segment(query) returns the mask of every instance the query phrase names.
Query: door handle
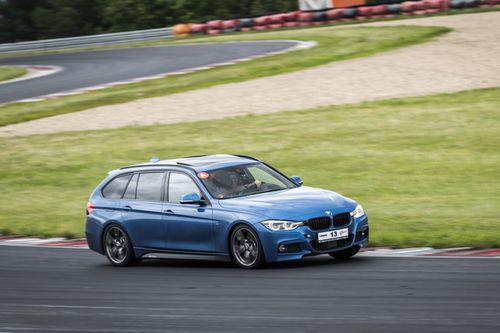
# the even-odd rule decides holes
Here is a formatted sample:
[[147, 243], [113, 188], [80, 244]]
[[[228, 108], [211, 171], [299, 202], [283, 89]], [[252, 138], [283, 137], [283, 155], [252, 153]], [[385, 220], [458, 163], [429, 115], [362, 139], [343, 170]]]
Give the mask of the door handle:
[[169, 209], [168, 209], [166, 210], [163, 211], [163, 212], [168, 215], [171, 215], [175, 213], [171, 210]]
[[133, 208], [129, 205], [127, 205], [123, 207], [127, 210], [131, 210]]

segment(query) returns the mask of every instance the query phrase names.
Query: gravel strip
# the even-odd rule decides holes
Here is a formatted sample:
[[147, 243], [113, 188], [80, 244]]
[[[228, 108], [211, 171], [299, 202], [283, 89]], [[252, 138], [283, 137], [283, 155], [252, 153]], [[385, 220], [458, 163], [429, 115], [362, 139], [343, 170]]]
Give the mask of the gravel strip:
[[431, 42], [363, 58], [333, 63], [297, 72], [224, 85], [161, 97], [148, 98], [115, 105], [99, 107], [79, 112], [50, 117], [0, 128], [0, 136], [12, 136], [113, 128], [135, 125], [163, 124], [212, 119], [248, 114], [261, 114], [284, 111], [399, 97], [425, 95], [444, 92], [452, 92], [478, 88], [500, 86], [500, 12], [422, 18], [399, 21], [369, 23], [364, 25], [382, 26], [409, 25], [444, 26], [452, 27], [455, 31]]

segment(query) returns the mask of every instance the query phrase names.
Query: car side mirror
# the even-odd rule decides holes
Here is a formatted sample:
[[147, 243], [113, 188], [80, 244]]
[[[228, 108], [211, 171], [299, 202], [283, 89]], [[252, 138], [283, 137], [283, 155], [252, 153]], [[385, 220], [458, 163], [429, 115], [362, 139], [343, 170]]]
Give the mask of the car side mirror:
[[182, 196], [180, 202], [182, 204], [197, 204], [201, 205], [205, 204], [204, 198], [203, 200], [198, 193], [192, 192], [193, 193], [189, 193]]
[[292, 182], [298, 186], [302, 186], [303, 182], [301, 178], [298, 176], [291, 176], [290, 179]]

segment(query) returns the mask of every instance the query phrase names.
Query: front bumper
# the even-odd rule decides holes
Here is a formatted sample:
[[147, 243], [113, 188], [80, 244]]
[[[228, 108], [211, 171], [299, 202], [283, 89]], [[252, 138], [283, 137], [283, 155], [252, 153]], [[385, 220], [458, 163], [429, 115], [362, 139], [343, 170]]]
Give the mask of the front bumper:
[[[315, 255], [336, 252], [356, 245], [362, 247], [367, 246], [369, 238], [368, 217], [365, 213], [365, 215], [356, 219], [352, 218], [349, 224], [341, 228], [332, 228], [321, 230], [312, 230], [307, 226], [303, 226], [291, 231], [271, 231], [258, 222], [255, 226], [259, 235], [265, 255], [266, 261], [271, 262], [291, 260], [299, 259], [305, 256]], [[336, 230], [345, 228], [349, 228], [349, 237], [345, 239], [322, 243], [318, 243], [318, 233], [330, 230]], [[280, 245], [284, 245], [285, 251], [281, 253], [278, 249]]]

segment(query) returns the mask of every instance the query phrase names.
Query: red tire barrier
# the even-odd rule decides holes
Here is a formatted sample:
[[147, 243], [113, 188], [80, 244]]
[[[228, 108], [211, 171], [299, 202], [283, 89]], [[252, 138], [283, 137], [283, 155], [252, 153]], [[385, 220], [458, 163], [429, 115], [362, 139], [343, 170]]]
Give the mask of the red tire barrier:
[[258, 31], [260, 31], [268, 29], [268, 25], [256, 25], [258, 26], [254, 26], [253, 29], [253, 30]]
[[413, 9], [415, 11], [422, 11], [428, 9], [426, 6], [426, 2], [424, 1], [416, 1], [418, 2], [414, 2]]
[[206, 32], [207, 28], [207, 24], [192, 24], [191, 27], [191, 33], [202, 33]]
[[208, 31], [207, 29], [207, 33], [210, 35], [214, 35], [222, 33], [221, 32], [221, 30], [219, 29], [209, 29]]
[[298, 17], [298, 16], [300, 12], [296, 11], [292, 12], [291, 12], [283, 14], [286, 22], [293, 22], [297, 21]]
[[209, 21], [205, 24], [207, 24], [209, 30], [213, 30], [218, 29], [219, 31], [222, 27], [222, 20], [211, 20], [213, 21]]
[[411, 13], [414, 9], [414, 2], [408, 1], [400, 4], [400, 6], [401, 12], [406, 13]]
[[375, 7], [359, 7], [358, 10], [358, 15], [364, 17], [370, 17], [372, 15], [373, 9]]
[[237, 19], [230, 19], [232, 20], [228, 20], [222, 21], [222, 29], [226, 30], [229, 29], [234, 29], [238, 27], [239, 25], [239, 20]]
[[298, 22], [292, 21], [294, 22], [288, 22], [284, 23], [284, 27], [297, 27], [299, 25]]
[[328, 20], [337, 20], [341, 18], [342, 16], [342, 9], [332, 9], [327, 11], [326, 14]]
[[301, 22], [312, 22], [313, 20], [313, 13], [305, 12], [303, 12], [298, 15], [298, 21]]
[[278, 29], [283, 27], [285, 25], [283, 24], [273, 24], [269, 25], [269, 28], [272, 29]]
[[240, 28], [240, 31], [243, 32], [247, 32], [252, 30], [252, 28], [250, 27], [244, 27]]
[[254, 25], [257, 26], [266, 26], [270, 24], [271, 22], [271, 20], [269, 16], [261, 16], [263, 17], [258, 17], [254, 19]]
[[377, 5], [372, 8], [372, 15], [376, 16], [385, 15], [387, 12], [387, 6], [385, 5]]
[[283, 14], [278, 14], [270, 16], [270, 23], [273, 24], [283, 24], [285, 21], [285, 15]]

